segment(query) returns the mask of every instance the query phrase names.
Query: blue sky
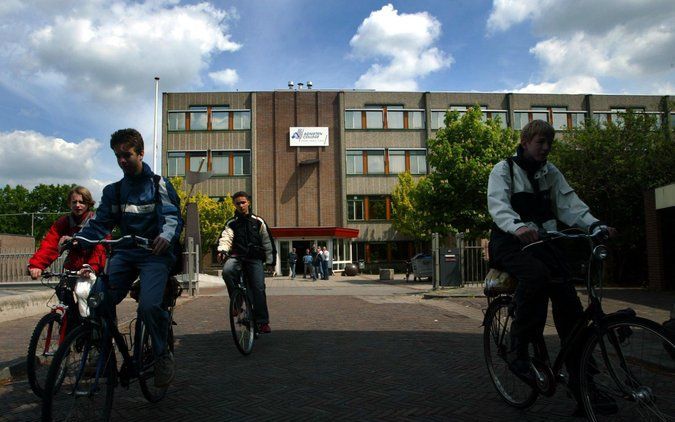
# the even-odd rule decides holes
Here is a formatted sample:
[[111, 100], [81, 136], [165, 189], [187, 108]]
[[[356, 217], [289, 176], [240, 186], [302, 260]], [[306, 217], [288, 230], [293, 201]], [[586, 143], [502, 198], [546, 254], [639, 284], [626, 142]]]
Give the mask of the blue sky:
[[130, 1], [112, 0], [3, 0], [0, 13], [0, 186], [21, 184], [30, 188], [38, 183], [80, 183], [92, 189], [97, 198], [103, 186], [122, 176], [108, 147], [109, 134], [120, 127], [138, 127], [146, 141], [146, 161], [151, 164], [154, 76], [160, 76], [160, 92], [286, 89], [287, 81], [313, 81], [315, 89], [348, 89], [357, 88], [400, 91], [440, 91], [598, 93], [675, 95], [675, 2], [668, 0], [505, 0], [336, 1], [283, 0], [191, 1], [167, 0]]

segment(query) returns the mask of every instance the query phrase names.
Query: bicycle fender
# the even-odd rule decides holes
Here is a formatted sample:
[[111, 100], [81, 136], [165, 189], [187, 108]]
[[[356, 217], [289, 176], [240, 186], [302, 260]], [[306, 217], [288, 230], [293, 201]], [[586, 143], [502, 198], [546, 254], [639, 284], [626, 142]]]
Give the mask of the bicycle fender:
[[481, 326], [485, 326], [487, 322], [487, 318], [490, 313], [491, 312], [487, 312], [493, 307], [495, 307], [500, 306], [504, 304], [509, 305], [512, 301], [512, 296], [508, 295], [501, 295], [491, 300], [490, 304], [485, 312], [483, 321], [481, 325]]

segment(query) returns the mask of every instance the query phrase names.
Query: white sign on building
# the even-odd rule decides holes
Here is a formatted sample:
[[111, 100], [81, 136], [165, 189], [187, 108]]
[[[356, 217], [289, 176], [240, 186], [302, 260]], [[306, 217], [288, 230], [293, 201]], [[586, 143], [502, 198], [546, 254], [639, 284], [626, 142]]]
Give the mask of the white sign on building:
[[307, 146], [329, 146], [329, 134], [328, 127], [290, 127], [289, 133], [290, 141], [290, 146], [304, 147]]

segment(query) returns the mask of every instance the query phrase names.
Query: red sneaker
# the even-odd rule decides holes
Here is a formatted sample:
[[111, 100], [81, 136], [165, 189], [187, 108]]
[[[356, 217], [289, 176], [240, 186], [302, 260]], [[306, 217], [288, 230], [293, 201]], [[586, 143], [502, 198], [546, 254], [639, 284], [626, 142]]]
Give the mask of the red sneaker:
[[259, 325], [259, 332], [265, 334], [271, 333], [271, 329], [269, 324], [268, 323], [264, 323]]

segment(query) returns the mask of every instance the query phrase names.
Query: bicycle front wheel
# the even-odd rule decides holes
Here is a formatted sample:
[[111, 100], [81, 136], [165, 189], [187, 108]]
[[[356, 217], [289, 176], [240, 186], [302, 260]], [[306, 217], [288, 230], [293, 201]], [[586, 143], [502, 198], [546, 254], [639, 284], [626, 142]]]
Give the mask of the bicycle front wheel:
[[495, 388], [502, 399], [511, 406], [522, 409], [531, 406], [538, 397], [538, 391], [520, 379], [510, 370], [508, 362], [507, 355], [511, 349], [511, 326], [514, 316], [513, 306], [510, 298], [504, 297], [493, 301], [486, 311], [483, 340], [485, 360], [489, 374]]
[[239, 289], [235, 289], [232, 294], [230, 301], [229, 314], [231, 330], [233, 339], [238, 350], [244, 355], [250, 354], [253, 348], [255, 336], [255, 321], [253, 315], [253, 310], [249, 299], [243, 290]]
[[76, 328], [68, 335], [58, 350], [49, 369], [44, 389], [42, 407], [42, 421], [83, 421], [98, 420], [109, 421], [117, 375], [115, 354], [110, 341], [106, 348], [102, 347], [100, 332], [97, 327], [84, 325]]
[[675, 340], [666, 333], [661, 326], [652, 321], [636, 317], [612, 319], [599, 333], [593, 333], [587, 341], [582, 353], [580, 386], [581, 396], [587, 416], [590, 421], [675, 421]]
[[[139, 383], [143, 395], [149, 402], [154, 403], [161, 401], [165, 397], [168, 387], [156, 387], [154, 384], [154, 365], [156, 358], [152, 344], [150, 335], [144, 323], [139, 319], [137, 322], [138, 339], [140, 339], [139, 347], [136, 349], [139, 374]], [[173, 354], [174, 348], [174, 339], [172, 326], [170, 321], [169, 326], [169, 330], [167, 338], [167, 344], [169, 349]]]
[[36, 325], [30, 339], [27, 352], [26, 367], [28, 381], [32, 390], [38, 397], [42, 397], [48, 370], [51, 363], [60, 343], [60, 338], [62, 323], [62, 315], [54, 311], [43, 316]]

